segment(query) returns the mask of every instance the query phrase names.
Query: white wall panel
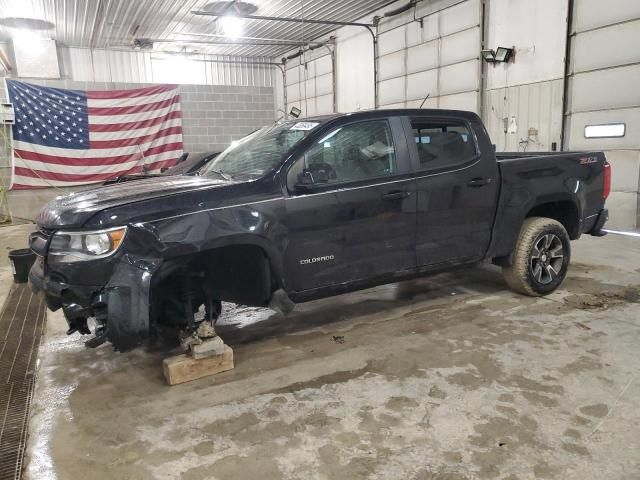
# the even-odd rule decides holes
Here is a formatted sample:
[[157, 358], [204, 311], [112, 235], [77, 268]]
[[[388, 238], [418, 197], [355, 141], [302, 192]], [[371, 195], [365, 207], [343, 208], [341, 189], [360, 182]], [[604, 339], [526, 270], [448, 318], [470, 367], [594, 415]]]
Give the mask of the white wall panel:
[[613, 109], [634, 106], [640, 106], [640, 64], [612, 69], [601, 70], [575, 75], [572, 82], [572, 111], [576, 112], [601, 109]]
[[640, 37], [640, 20], [586, 32], [578, 35], [575, 42], [573, 62], [573, 71], [578, 72], [627, 64], [640, 61], [640, 48], [638, 44]]
[[394, 79], [386, 80], [379, 83], [379, 95], [380, 105], [400, 103], [405, 101], [405, 77], [400, 77]]
[[438, 64], [438, 44], [435, 40], [418, 46], [412, 47], [407, 50], [407, 67], [408, 73], [413, 73], [437, 68]]
[[443, 10], [439, 13], [440, 17], [440, 35], [443, 36], [452, 34], [468, 28], [480, 26], [480, 20], [479, 16], [480, 6], [479, 0], [469, 0], [469, 1], [461, 3], [450, 8]]
[[515, 47], [516, 54], [514, 63], [499, 63], [487, 67], [487, 89], [491, 89], [563, 78], [565, 67], [564, 61], [566, 41], [568, 1], [550, 0], [490, 0], [489, 5], [489, 16], [487, 28], [487, 48], [495, 50], [498, 46]]
[[[640, 168], [640, 86], [640, 49], [637, 42], [640, 37], [640, 0], [609, 0], [605, 3], [597, 0], [575, 0], [573, 15], [571, 55], [571, 75], [568, 79], [569, 107], [566, 130], [566, 144], [569, 149], [604, 150], [612, 166], [612, 193], [607, 203], [611, 213], [609, 225], [620, 228], [640, 228], [639, 199], [640, 181], [638, 177]], [[619, 138], [584, 138], [585, 126], [607, 123], [626, 123], [626, 135]]]
[[301, 92], [300, 83], [296, 83], [291, 85], [287, 85], [286, 89], [287, 93], [287, 101], [288, 103], [297, 102], [302, 97]]
[[577, 32], [600, 27], [636, 18], [640, 18], [640, 1], [634, 0], [608, 0], [604, 2], [601, 0], [575, 0], [573, 30]]
[[334, 83], [332, 59], [330, 54], [321, 55], [315, 51], [316, 54], [294, 60], [294, 62], [306, 62], [302, 64], [289, 63], [286, 70], [287, 88], [287, 104], [285, 111], [289, 112], [293, 105], [302, 110], [302, 117], [308, 117], [316, 115], [330, 113], [334, 111], [333, 95]]
[[445, 65], [468, 60], [478, 58], [479, 52], [477, 48], [480, 43], [480, 32], [477, 27], [472, 29], [463, 31], [443, 38], [441, 48], [441, 63]]
[[[636, 134], [640, 131], [640, 108], [623, 109], [589, 112], [580, 112], [571, 114], [570, 131], [570, 148], [576, 150], [588, 149], [599, 150], [612, 150], [629, 149], [640, 150], [640, 135]], [[584, 129], [585, 125], [606, 124], [609, 123], [626, 123], [626, 136], [619, 138], [584, 138]]]
[[403, 26], [379, 35], [379, 56], [383, 56], [406, 48], [405, 33], [406, 28]]
[[440, 70], [440, 79], [439, 86], [441, 95], [446, 95], [454, 93], [459, 93], [467, 91], [474, 91], [479, 89], [478, 66], [478, 60], [471, 61], [443, 67]]
[[330, 55], [326, 55], [313, 62], [315, 70], [314, 74], [318, 76], [333, 73], [333, 67]]
[[328, 95], [324, 95], [316, 97], [316, 104], [317, 114], [325, 114], [333, 112], [333, 93]]
[[336, 31], [336, 64], [337, 84], [336, 88], [337, 102], [337, 110], [341, 112], [347, 112], [374, 108], [374, 75], [373, 44], [371, 35], [364, 28], [352, 27], [345, 27]]
[[378, 75], [379, 80], [384, 80], [395, 77], [401, 76], [406, 74], [406, 50], [402, 50], [385, 56], [380, 59]]
[[413, 74], [407, 76], [407, 101], [418, 100], [422, 101], [429, 93], [429, 98], [433, 97], [433, 101], [437, 103], [436, 96], [438, 85], [438, 71], [435, 69], [430, 70]]
[[477, 110], [477, 93], [473, 92], [466, 92], [464, 93], [450, 95], [446, 95], [439, 97], [439, 108], [448, 109], [455, 109], [473, 111]]
[[316, 77], [316, 96], [328, 95], [332, 94], [333, 90], [333, 73], [329, 73]]
[[[394, 26], [379, 36], [379, 103], [381, 107], [393, 105], [413, 105], [422, 102], [428, 93], [430, 97], [430, 103], [436, 106], [440, 105], [438, 98], [453, 94], [469, 94], [446, 100], [446, 105], [465, 105], [473, 111], [478, 111], [478, 96], [480, 72], [478, 58], [481, 47], [480, 30], [480, 0], [465, 0], [453, 6], [442, 4], [444, 8], [440, 10], [430, 11], [427, 16], [422, 18], [422, 28], [419, 22], [413, 21], [413, 10], [404, 15], [405, 26], [396, 21]], [[383, 30], [389, 26], [385, 24]]]

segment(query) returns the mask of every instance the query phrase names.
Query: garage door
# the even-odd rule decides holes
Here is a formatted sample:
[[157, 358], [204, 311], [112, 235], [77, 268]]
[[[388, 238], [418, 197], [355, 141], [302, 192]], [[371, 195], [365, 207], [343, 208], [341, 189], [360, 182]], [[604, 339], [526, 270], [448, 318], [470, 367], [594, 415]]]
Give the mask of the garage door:
[[286, 73], [287, 113], [294, 107], [302, 109], [302, 117], [308, 117], [316, 115], [326, 114], [334, 112], [334, 68], [332, 56], [325, 48], [316, 52], [307, 52], [304, 56], [290, 61], [287, 65]]
[[640, 1], [608, 0], [604, 9], [600, 0], [576, 0], [574, 5], [571, 42], [572, 50], [569, 83], [570, 100], [567, 125], [568, 148], [573, 150], [594, 149], [605, 150], [612, 165], [612, 194], [608, 202], [611, 213], [611, 224], [618, 227], [633, 228], [640, 226], [640, 219], [638, 213], [640, 182], [640, 71], [640, 49], [637, 42], [640, 37]]
[[419, 107], [428, 95], [424, 108], [455, 108], [479, 112], [480, 73], [479, 54], [481, 47], [481, 6], [479, 0], [467, 0], [424, 16], [421, 22], [412, 20], [404, 25], [394, 25], [385, 30], [385, 21], [380, 26], [378, 58], [379, 73], [378, 82], [379, 106], [383, 108]]

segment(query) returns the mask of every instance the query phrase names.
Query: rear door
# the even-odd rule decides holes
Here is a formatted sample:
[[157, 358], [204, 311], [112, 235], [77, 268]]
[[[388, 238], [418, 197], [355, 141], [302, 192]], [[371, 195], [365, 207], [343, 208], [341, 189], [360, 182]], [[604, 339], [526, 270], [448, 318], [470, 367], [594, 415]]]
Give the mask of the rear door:
[[410, 148], [416, 174], [417, 204], [417, 231], [416, 254], [418, 267], [447, 263], [458, 263], [482, 259], [490, 241], [499, 185], [497, 165], [492, 151], [481, 153], [471, 123], [462, 118], [425, 116], [414, 116], [407, 119], [406, 127], [411, 131], [413, 139]]
[[[415, 269], [416, 206], [415, 181], [411, 175], [410, 156], [402, 118], [390, 117], [352, 122], [335, 128], [323, 135], [314, 144], [289, 170], [287, 178], [289, 197], [285, 200], [289, 243], [285, 253], [285, 274], [289, 290], [300, 291], [372, 278], [392, 272]], [[306, 175], [307, 183], [313, 179], [316, 183], [306, 186], [307, 190], [296, 187]]]

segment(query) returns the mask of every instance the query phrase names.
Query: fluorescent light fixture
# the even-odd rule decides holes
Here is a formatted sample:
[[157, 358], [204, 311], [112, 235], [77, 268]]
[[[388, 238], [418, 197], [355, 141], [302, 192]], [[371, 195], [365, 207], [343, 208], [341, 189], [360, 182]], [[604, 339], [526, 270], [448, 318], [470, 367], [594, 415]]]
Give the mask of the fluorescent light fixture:
[[502, 47], [498, 47], [495, 54], [495, 61], [500, 62], [509, 62], [513, 54], [513, 49], [511, 48]]
[[222, 31], [225, 37], [232, 38], [237, 38], [242, 36], [244, 29], [244, 23], [243, 19], [235, 16], [224, 16], [219, 18], [220, 23]]
[[589, 125], [585, 126], [584, 134], [585, 138], [616, 138], [625, 136], [626, 128], [626, 124], [622, 123], [616, 123], [614, 124], [609, 124]]
[[292, 107], [290, 113], [291, 116], [295, 118], [298, 118], [301, 114], [302, 113], [301, 109], [300, 109], [296, 107]]
[[496, 62], [495, 53], [493, 50], [487, 49], [485, 50], [481, 50], [481, 54], [484, 60], [490, 63]]

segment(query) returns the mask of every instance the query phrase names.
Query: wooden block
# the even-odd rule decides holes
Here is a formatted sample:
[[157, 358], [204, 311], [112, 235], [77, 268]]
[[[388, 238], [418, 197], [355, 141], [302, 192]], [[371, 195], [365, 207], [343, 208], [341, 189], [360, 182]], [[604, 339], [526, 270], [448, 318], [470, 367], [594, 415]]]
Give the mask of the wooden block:
[[225, 345], [224, 353], [220, 355], [212, 356], [200, 359], [195, 359], [185, 354], [163, 359], [163, 365], [164, 375], [166, 380], [169, 385], [174, 385], [184, 383], [225, 371], [234, 369], [233, 351], [229, 346]]

